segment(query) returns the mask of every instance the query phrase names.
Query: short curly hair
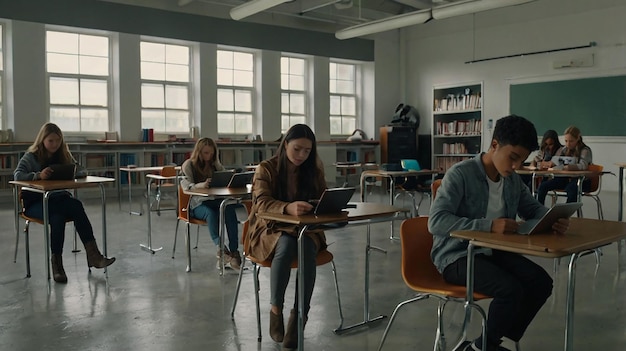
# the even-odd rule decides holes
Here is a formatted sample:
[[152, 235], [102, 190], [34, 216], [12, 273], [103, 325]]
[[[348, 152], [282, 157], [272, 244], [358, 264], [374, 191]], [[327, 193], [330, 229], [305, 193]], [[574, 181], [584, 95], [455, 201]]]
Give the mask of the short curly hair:
[[537, 132], [532, 122], [523, 117], [515, 115], [510, 115], [499, 119], [496, 123], [492, 139], [496, 140], [501, 146], [509, 145], [516, 146], [520, 146], [531, 152], [539, 149]]

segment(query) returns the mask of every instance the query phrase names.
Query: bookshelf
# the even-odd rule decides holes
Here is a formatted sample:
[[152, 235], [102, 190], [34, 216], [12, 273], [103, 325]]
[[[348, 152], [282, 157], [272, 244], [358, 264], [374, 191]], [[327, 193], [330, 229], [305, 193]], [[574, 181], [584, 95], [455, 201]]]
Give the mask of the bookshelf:
[[483, 86], [482, 82], [474, 82], [474, 83], [440, 86], [433, 87], [433, 110], [432, 167], [444, 173], [454, 164], [474, 156], [481, 152], [482, 138], [482, 126]]

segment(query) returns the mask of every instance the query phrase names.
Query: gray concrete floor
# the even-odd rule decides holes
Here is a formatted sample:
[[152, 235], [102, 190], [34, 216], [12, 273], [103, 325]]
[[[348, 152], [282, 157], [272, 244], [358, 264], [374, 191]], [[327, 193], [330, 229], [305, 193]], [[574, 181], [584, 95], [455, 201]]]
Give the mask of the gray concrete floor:
[[[13, 264], [14, 234], [12, 204], [0, 204], [0, 217], [2, 221], [0, 253], [3, 261], [0, 277], [0, 350], [280, 350], [280, 346], [272, 341], [268, 333], [268, 269], [261, 270], [261, 302], [262, 342], [257, 343], [251, 270], [245, 272], [239, 304], [233, 321], [230, 317], [230, 307], [238, 276], [231, 271], [221, 278], [215, 268], [215, 249], [209, 240], [206, 228], [202, 228], [199, 248], [193, 251], [193, 271], [186, 274], [183, 238], [180, 234], [175, 260], [171, 258], [175, 218], [173, 212], [165, 212], [160, 216], [153, 216], [153, 246], [163, 246], [163, 250], [153, 255], [139, 249], [139, 243], [146, 243], [146, 216], [128, 216], [126, 202], [120, 211], [116, 198], [107, 203], [108, 252], [118, 260], [110, 267], [107, 280], [101, 269], [88, 274], [84, 251], [71, 254], [72, 236], [67, 236], [64, 259], [69, 281], [66, 285], [52, 282], [49, 294], [44, 269], [42, 228], [36, 224], [31, 230], [32, 278], [25, 278], [23, 235], [17, 262]], [[620, 263], [615, 244], [605, 248], [601, 263], [597, 271], [592, 256], [582, 258], [578, 265], [574, 342], [575, 350], [623, 350], [626, 343], [626, 275], [619, 273], [626, 268], [623, 256]], [[333, 333], [339, 319], [330, 266], [318, 267], [318, 277], [305, 334], [305, 345], [308, 350], [376, 350], [388, 319], [339, 337]], [[363, 320], [363, 300], [365, 227], [346, 228], [326, 233], [336, 260], [346, 325]], [[400, 243], [388, 240], [389, 224], [377, 224], [372, 227], [372, 243], [387, 250], [387, 254], [373, 252], [371, 256], [370, 312], [372, 317], [381, 314], [390, 315], [397, 304], [413, 295], [400, 277]], [[554, 292], [529, 329], [521, 344], [523, 350], [563, 350], [565, 298], [567, 266], [563, 261], [555, 278]], [[385, 350], [431, 350], [436, 324], [436, 301], [431, 299], [406, 306], [398, 316], [385, 345]], [[462, 309], [459, 303], [447, 307], [445, 330], [451, 340], [459, 331]], [[99, 201], [86, 199], [86, 206], [100, 244], [101, 222]], [[602, 195], [606, 219], [617, 219], [617, 194], [606, 193]], [[586, 216], [595, 217], [595, 202], [585, 199]], [[474, 338], [479, 332], [479, 321], [473, 319], [469, 335]], [[293, 280], [287, 295], [287, 305], [293, 304]], [[552, 261], [538, 259], [539, 263], [552, 272]], [[427, 214], [429, 200], [425, 200], [419, 213]], [[384, 201], [381, 194], [374, 194], [370, 199]]]

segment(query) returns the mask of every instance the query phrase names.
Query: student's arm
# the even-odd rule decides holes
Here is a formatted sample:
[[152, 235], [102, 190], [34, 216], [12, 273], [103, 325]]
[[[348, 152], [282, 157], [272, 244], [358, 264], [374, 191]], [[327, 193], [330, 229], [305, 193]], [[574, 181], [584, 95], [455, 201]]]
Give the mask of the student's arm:
[[589, 147], [586, 147], [582, 148], [580, 156], [578, 160], [578, 163], [574, 164], [567, 165], [565, 168], [567, 170], [587, 170], [590, 163], [591, 165], [592, 161], [592, 153], [590, 148]]
[[28, 152], [23, 155], [14, 171], [14, 179], [19, 181], [30, 180], [38, 180], [42, 179], [40, 174], [41, 170], [41, 167], [37, 161], [35, 156], [32, 152]]
[[[466, 230], [491, 231], [492, 221], [487, 219], [482, 218], [483, 214], [480, 214], [481, 209], [477, 208], [476, 202], [468, 200], [465, 195], [465, 190], [466, 186], [474, 186], [478, 180], [469, 180], [468, 178], [477, 176], [473, 174], [466, 176], [462, 173], [459, 166], [451, 169], [447, 172], [432, 204], [428, 224], [429, 230], [433, 235], [442, 236], [449, 236], [451, 231], [458, 230]], [[467, 213], [474, 214], [473, 218], [466, 216], [457, 215], [463, 210]]]
[[281, 201], [275, 198], [274, 199], [273, 188], [274, 182], [279, 181], [276, 179], [277, 173], [271, 171], [269, 162], [262, 162], [256, 170], [253, 181], [253, 203], [255, 203], [259, 212], [281, 213], [286, 213], [286, 208], [289, 204], [289, 202]]
[[192, 164], [190, 160], [186, 160], [181, 167], [181, 171], [184, 176], [180, 179], [180, 183], [182, 188], [188, 190], [196, 188], [202, 188], [206, 187], [206, 182], [194, 179], [193, 172], [193, 168]]

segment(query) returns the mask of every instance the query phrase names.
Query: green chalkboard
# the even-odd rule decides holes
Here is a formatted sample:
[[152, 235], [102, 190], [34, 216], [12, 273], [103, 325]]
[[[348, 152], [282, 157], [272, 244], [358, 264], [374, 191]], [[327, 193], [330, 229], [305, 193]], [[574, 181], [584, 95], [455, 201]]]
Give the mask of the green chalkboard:
[[522, 84], [510, 85], [510, 113], [525, 117], [534, 123], [540, 137], [547, 129], [554, 129], [560, 134], [570, 125], [577, 125], [584, 136], [626, 136], [626, 76], [614, 76]]

